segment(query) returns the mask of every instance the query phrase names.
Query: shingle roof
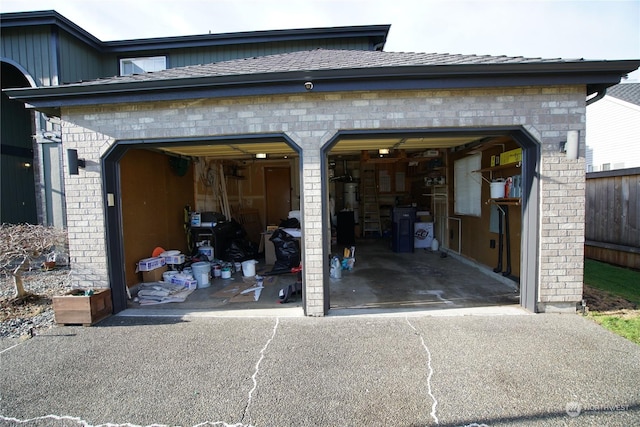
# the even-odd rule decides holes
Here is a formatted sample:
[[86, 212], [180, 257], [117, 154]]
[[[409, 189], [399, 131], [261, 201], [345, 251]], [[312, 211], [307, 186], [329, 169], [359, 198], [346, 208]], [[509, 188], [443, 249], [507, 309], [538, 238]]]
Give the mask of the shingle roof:
[[410, 90], [529, 86], [585, 85], [587, 96], [619, 83], [620, 77], [640, 68], [640, 60], [624, 60], [616, 61], [573, 59], [556, 59], [448, 54], [316, 49], [170, 69], [152, 73], [106, 78], [85, 82], [46, 87], [7, 89], [3, 90], [10, 98], [20, 100], [47, 114], [58, 115], [61, 107], [99, 104], [224, 97], [306, 93], [310, 90], [302, 83], [313, 82], [313, 93], [357, 91]]
[[169, 69], [157, 72], [107, 78], [82, 83], [108, 84], [113, 83], [127, 83], [203, 77], [246, 75], [265, 73], [277, 73], [297, 71], [321, 71], [378, 68], [434, 66], [483, 65], [511, 64], [515, 65], [548, 63], [549, 64], [585, 62], [581, 59], [549, 59], [501, 56], [424, 53], [411, 53], [376, 51], [315, 49], [311, 50], [231, 60], [209, 64], [189, 66]]
[[608, 89], [606, 94], [616, 98], [636, 105], [640, 105], [640, 83], [625, 83], [616, 85]]

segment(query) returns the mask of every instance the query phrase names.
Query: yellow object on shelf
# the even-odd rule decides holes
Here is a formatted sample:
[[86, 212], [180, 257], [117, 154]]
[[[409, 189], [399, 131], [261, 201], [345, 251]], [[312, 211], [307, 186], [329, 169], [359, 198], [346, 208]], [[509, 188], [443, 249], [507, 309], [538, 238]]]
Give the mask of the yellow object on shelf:
[[514, 163], [521, 162], [522, 160], [522, 150], [523, 149], [519, 148], [517, 149], [511, 150], [500, 154], [500, 165], [504, 165]]

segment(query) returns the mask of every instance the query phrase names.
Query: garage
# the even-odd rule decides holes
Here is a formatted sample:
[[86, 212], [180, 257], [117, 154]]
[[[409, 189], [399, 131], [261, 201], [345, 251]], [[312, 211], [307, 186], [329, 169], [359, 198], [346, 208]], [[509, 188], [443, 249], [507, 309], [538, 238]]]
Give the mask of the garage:
[[[330, 279], [330, 306], [333, 311], [339, 308], [413, 308], [456, 308], [516, 304], [520, 303], [520, 269], [522, 214], [521, 208], [523, 198], [521, 193], [522, 149], [512, 137], [497, 130], [488, 133], [479, 130], [474, 134], [451, 131], [447, 133], [412, 130], [408, 132], [388, 132], [384, 134], [343, 135], [330, 151], [328, 184], [330, 199], [335, 195], [338, 212], [331, 215], [331, 222], [337, 226], [337, 235], [332, 235], [332, 242], [339, 248], [354, 239], [359, 256], [356, 270], [345, 272], [339, 281]], [[461, 180], [466, 178], [475, 189], [473, 194], [463, 193]], [[352, 233], [350, 223], [345, 229], [342, 223], [352, 209], [355, 219]], [[491, 181], [502, 184], [502, 194], [490, 194]], [[469, 213], [461, 203], [474, 198], [476, 211]], [[504, 185], [516, 180], [519, 187], [505, 190]], [[506, 160], [502, 166], [494, 164], [501, 155]], [[516, 152], [518, 156], [507, 161], [508, 154]], [[471, 169], [465, 165], [470, 160], [476, 161]], [[359, 152], [353, 153], [354, 147], [365, 147]]]
[[[388, 268], [394, 280], [404, 264], [406, 277], [425, 278], [412, 288], [426, 300], [454, 301], [455, 294], [446, 295], [428, 279], [446, 275], [434, 264], [421, 267], [408, 258], [435, 254], [410, 247], [414, 231], [396, 216], [406, 214], [415, 222], [433, 224], [433, 235], [439, 242], [437, 262], [461, 262], [479, 268], [508, 289], [520, 289], [517, 303], [531, 311], [573, 311], [581, 298], [584, 230], [584, 115], [586, 98], [616, 82], [635, 65], [625, 61], [535, 60], [516, 58], [324, 50], [320, 49], [232, 61], [57, 87], [8, 91], [43, 111], [62, 116], [65, 149], [75, 150], [87, 167], [66, 178], [68, 217], [76, 284], [112, 288], [115, 312], [127, 308], [132, 251], [144, 239], [154, 248], [160, 232], [171, 249], [184, 241], [184, 205], [203, 211], [214, 196], [199, 179], [215, 163], [224, 173], [229, 197], [237, 199], [240, 210], [258, 209], [262, 230], [271, 222], [265, 210], [272, 193], [265, 185], [266, 164], [289, 171], [291, 186], [290, 210], [301, 211], [300, 245], [302, 294], [301, 309], [308, 316], [324, 316], [334, 307], [355, 308], [390, 302], [393, 308], [417, 296], [395, 300], [342, 299], [329, 273], [332, 255], [344, 253], [343, 231], [356, 240], [356, 265], [341, 278], [341, 287], [367, 262], [367, 243], [372, 251], [399, 257], [392, 268], [376, 263], [368, 269]], [[373, 175], [379, 225], [377, 235], [363, 222], [373, 213], [364, 206], [365, 173]], [[169, 166], [169, 158], [186, 165], [183, 179]], [[352, 224], [342, 228], [337, 219], [352, 216]], [[501, 186], [505, 187], [504, 198], [492, 190]], [[267, 154], [262, 164], [255, 154]]]
[[[343, 268], [338, 279], [329, 274], [329, 309], [337, 313], [345, 309], [440, 309], [519, 304], [520, 296], [521, 194], [511, 190], [511, 197], [491, 197], [490, 180], [505, 184], [504, 175], [520, 183], [522, 150], [506, 130], [441, 133], [416, 130], [391, 132], [346, 133], [339, 135], [326, 156], [326, 182], [328, 189], [330, 252], [327, 263], [337, 257]], [[297, 273], [274, 273], [274, 248], [266, 229], [275, 227], [300, 207], [299, 152], [284, 135], [198, 141], [146, 141], [142, 144], [119, 143], [105, 159], [117, 158], [117, 180], [120, 184], [121, 224], [113, 226], [122, 237], [123, 281], [134, 298], [142, 280], [136, 266], [156, 245], [179, 250], [188, 256], [184, 265], [167, 265], [163, 270], [182, 270], [201, 244], [213, 245], [215, 263], [234, 262], [226, 253], [232, 242], [215, 230], [227, 229], [230, 217], [241, 224], [246, 238], [258, 251], [236, 261], [256, 258], [255, 272], [264, 280], [258, 302], [237, 292], [255, 287], [256, 279], [244, 275], [241, 268], [226, 279], [210, 274], [210, 286], [196, 289], [184, 302], [162, 305], [145, 305], [129, 299], [127, 307], [162, 314], [179, 310], [226, 310], [277, 309], [302, 306], [302, 295], [293, 296], [289, 304], [281, 304], [277, 292], [299, 280]], [[456, 160], [473, 156], [478, 163], [472, 171], [479, 189], [480, 210], [473, 216], [459, 214], [453, 186]], [[187, 211], [215, 212], [220, 221], [213, 230], [208, 227], [190, 227]], [[356, 249], [355, 264], [347, 267], [345, 249]], [[285, 184], [270, 177], [273, 171], [284, 172]], [[402, 224], [398, 213], [409, 213], [410, 223]], [[233, 209], [225, 206], [219, 183], [224, 181], [226, 203]], [[520, 151], [508, 164], [505, 154]], [[497, 211], [498, 207], [508, 212], [509, 222]], [[415, 237], [422, 226], [424, 237]], [[512, 232], [500, 228], [508, 223]], [[463, 239], [462, 230], [471, 231]]]

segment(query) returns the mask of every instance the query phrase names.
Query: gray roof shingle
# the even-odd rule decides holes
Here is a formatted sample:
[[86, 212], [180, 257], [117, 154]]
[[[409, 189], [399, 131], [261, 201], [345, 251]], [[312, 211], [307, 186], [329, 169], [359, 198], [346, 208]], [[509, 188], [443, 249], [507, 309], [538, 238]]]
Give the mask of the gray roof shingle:
[[98, 79], [94, 81], [79, 83], [85, 85], [93, 83], [98, 84], [124, 83], [205, 77], [227, 76], [300, 71], [318, 71], [397, 67], [475, 65], [560, 63], [565, 64], [585, 61], [581, 59], [549, 59], [501, 56], [424, 53], [412, 53], [373, 51], [315, 49], [311, 50], [232, 60], [208, 64], [173, 68], [157, 72]]
[[640, 105], [640, 83], [622, 83], [614, 86], [608, 89], [606, 94], [616, 98], [636, 105]]

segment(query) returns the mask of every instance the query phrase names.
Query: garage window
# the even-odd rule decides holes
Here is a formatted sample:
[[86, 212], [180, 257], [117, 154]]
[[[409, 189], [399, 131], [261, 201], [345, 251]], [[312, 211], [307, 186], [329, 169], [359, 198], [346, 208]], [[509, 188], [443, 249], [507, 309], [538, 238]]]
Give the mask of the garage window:
[[454, 187], [455, 213], [461, 215], [481, 216], [481, 186], [482, 180], [478, 173], [474, 172], [480, 169], [481, 161], [481, 154], [475, 154], [456, 161], [454, 162]]

